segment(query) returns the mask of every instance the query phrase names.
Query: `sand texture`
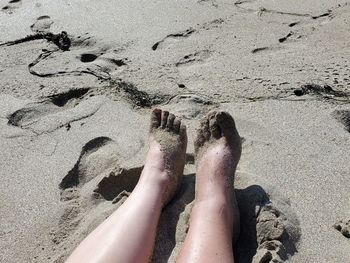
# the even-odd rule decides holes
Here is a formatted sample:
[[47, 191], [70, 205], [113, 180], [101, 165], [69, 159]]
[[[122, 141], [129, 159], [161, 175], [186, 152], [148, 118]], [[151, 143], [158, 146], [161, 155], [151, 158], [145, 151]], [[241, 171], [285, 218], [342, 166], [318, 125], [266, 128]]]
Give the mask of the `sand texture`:
[[350, 2], [345, 0], [221, 0], [187, 0], [171, 1], [139, 0], [100, 1], [92, 0], [1, 0], [0, 8], [0, 262], [62, 262], [86, 235], [124, 202], [136, 184], [143, 167], [151, 108], [167, 109], [180, 117], [187, 126], [189, 141], [184, 174], [180, 189], [173, 200], [165, 207], [160, 220], [153, 262], [174, 262], [185, 237], [194, 197], [195, 173], [193, 140], [200, 118], [212, 109], [228, 111], [235, 119], [242, 141], [242, 157], [237, 169], [235, 188], [241, 214], [241, 234], [235, 249], [236, 263], [299, 262], [350, 262], [350, 30]]

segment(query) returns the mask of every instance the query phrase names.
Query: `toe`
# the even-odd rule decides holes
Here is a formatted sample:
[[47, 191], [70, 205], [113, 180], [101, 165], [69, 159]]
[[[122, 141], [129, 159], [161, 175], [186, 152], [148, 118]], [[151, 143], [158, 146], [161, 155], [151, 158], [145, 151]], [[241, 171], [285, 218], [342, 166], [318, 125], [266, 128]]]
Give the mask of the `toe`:
[[173, 127], [174, 132], [178, 134], [180, 130], [181, 122], [182, 121], [178, 118], [175, 118], [174, 122]]
[[175, 118], [175, 115], [173, 114], [169, 114], [166, 125], [166, 129], [170, 131], [174, 130], [173, 129], [173, 126]]
[[209, 140], [210, 138], [209, 121], [209, 120], [208, 116], [206, 116], [200, 120], [200, 126], [198, 130], [197, 131], [198, 136], [200, 136], [204, 137], [205, 140]]
[[151, 130], [155, 129], [159, 127], [161, 123], [161, 110], [156, 108], [156, 109], [153, 110], [151, 114], [151, 118], [150, 129]]
[[217, 122], [223, 136], [228, 137], [238, 133], [236, 129], [234, 120], [230, 114], [226, 112], [218, 112], [216, 116]]
[[163, 130], [166, 126], [169, 113], [168, 111], [162, 111], [161, 120], [161, 128], [163, 128]]
[[180, 138], [182, 143], [184, 143], [186, 146], [187, 142], [187, 136], [186, 127], [185, 125], [181, 123], [179, 131]]
[[205, 145], [206, 140], [204, 136], [201, 135], [203, 134], [197, 134], [197, 136], [194, 142], [195, 154], [197, 155], [198, 152], [201, 147], [203, 147], [204, 143]]
[[211, 134], [211, 138], [212, 137], [216, 139], [219, 139], [221, 136], [221, 132], [219, 127], [218, 124], [216, 114], [217, 116], [217, 112], [210, 112], [208, 116], [209, 120], [209, 130]]
[[197, 130], [197, 134], [196, 138], [194, 142], [195, 149], [195, 153], [197, 154], [200, 148], [208, 141], [209, 141], [211, 135], [209, 127], [210, 117], [212, 114], [211, 112], [201, 119], [199, 127]]

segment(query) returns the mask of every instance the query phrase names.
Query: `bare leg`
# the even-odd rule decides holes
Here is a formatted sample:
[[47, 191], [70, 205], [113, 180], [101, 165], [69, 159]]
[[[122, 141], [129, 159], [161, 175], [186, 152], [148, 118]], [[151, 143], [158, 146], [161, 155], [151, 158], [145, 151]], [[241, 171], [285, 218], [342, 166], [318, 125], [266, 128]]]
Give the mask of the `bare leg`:
[[195, 144], [197, 164], [196, 187], [196, 195], [195, 204], [192, 210], [190, 221], [190, 228], [178, 258], [177, 262], [195, 263], [216, 262], [234, 262], [232, 246], [233, 239], [236, 239], [239, 233], [239, 212], [233, 188], [234, 173], [240, 157], [241, 151], [241, 141], [232, 118], [227, 112], [210, 112], [201, 122], [201, 126], [199, 130]]
[[110, 262], [121, 262], [125, 263], [130, 262], [149, 262], [152, 255], [157, 226], [162, 207], [171, 199], [177, 189], [183, 172], [187, 142], [186, 129], [184, 125], [174, 115], [167, 112], [157, 109], [152, 112], [149, 142], [149, 151], [147, 155], [144, 168], [137, 185], [132, 193], [125, 203], [83, 240], [68, 259], [67, 262], [101, 262], [105, 263]]

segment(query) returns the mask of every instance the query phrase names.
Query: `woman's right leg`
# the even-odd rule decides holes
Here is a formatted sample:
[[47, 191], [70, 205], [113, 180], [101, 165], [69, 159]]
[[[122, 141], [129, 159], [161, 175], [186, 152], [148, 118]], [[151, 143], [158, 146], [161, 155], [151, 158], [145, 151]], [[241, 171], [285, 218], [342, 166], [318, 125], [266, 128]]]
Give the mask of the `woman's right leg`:
[[233, 185], [234, 173], [240, 157], [241, 151], [241, 141], [232, 118], [227, 112], [211, 112], [202, 120], [195, 144], [196, 152], [196, 156], [198, 163], [196, 179], [196, 195], [195, 204], [192, 210], [190, 221], [190, 228], [178, 258], [177, 262], [195, 263], [216, 262], [234, 262], [232, 244], [233, 240], [236, 239], [239, 233], [239, 212], [234, 193]]

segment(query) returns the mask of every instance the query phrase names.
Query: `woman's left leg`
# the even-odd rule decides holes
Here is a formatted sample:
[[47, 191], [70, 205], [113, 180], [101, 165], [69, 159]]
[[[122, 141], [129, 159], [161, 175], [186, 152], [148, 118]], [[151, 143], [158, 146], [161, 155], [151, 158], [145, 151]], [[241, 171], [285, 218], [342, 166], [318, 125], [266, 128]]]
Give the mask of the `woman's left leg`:
[[171, 198], [176, 190], [184, 168], [187, 139], [185, 126], [174, 115], [167, 112], [156, 109], [152, 112], [149, 142], [149, 151], [147, 155], [144, 168], [137, 185], [134, 190], [125, 203], [91, 233], [87, 236], [68, 258], [67, 263], [78, 262], [101, 262], [105, 263], [110, 262], [120, 262], [124, 263], [131, 262], [149, 262], [153, 251], [154, 244], [157, 226], [162, 208], [167, 201]]

